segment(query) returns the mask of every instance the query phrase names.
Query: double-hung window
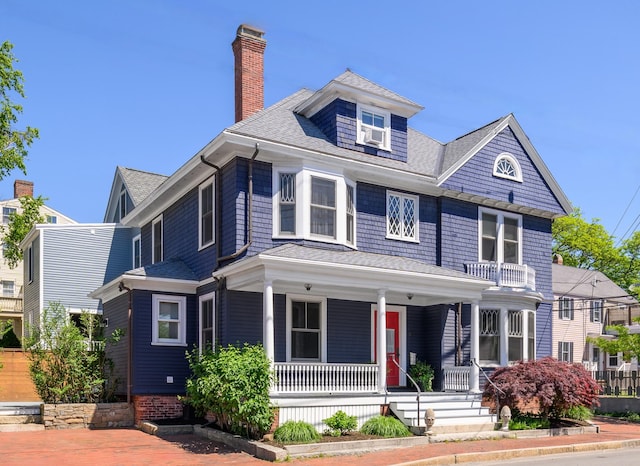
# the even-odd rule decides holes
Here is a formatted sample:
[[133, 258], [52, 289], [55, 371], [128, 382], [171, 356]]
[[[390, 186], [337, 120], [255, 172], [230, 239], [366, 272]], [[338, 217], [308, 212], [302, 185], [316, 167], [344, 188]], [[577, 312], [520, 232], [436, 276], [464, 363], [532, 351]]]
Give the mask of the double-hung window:
[[602, 301], [600, 300], [593, 300], [592, 302], [591, 300], [590, 313], [590, 321], [596, 323], [601, 323], [602, 321]]
[[287, 343], [289, 360], [325, 361], [326, 357], [326, 336], [325, 301], [320, 299], [311, 299], [307, 297], [296, 297], [294, 296], [289, 298], [287, 305], [287, 320], [288, 334]]
[[365, 145], [370, 145], [388, 151], [390, 150], [390, 122], [391, 116], [389, 112], [379, 108], [357, 104], [357, 143]]
[[127, 205], [126, 200], [127, 194], [125, 188], [121, 190], [118, 205], [118, 211], [119, 219], [117, 220], [121, 221], [127, 214]]
[[132, 268], [137, 268], [141, 267], [141, 235], [136, 235], [132, 240]]
[[301, 169], [298, 171], [284, 170], [280, 172], [276, 171], [273, 180], [274, 197], [273, 208], [273, 236], [284, 238], [296, 237], [355, 246], [356, 225], [355, 186], [342, 176], [306, 169]]
[[417, 216], [418, 208], [418, 197], [402, 193], [387, 191], [387, 238], [411, 241], [418, 241], [418, 220]]
[[51, 224], [56, 224], [57, 222], [57, 216], [53, 215], [47, 215], [46, 218], [46, 223]]
[[157, 263], [163, 261], [163, 216], [161, 215], [152, 222], [152, 263]]
[[310, 231], [312, 235], [324, 236], [336, 239], [336, 184], [334, 180], [311, 176], [311, 183], [310, 223]]
[[560, 341], [562, 342], [558, 342], [558, 360], [570, 363], [574, 362], [573, 361], [573, 342], [564, 342]]
[[564, 320], [573, 320], [574, 312], [574, 301], [572, 298], [562, 297], [558, 300], [559, 306], [559, 319]]
[[182, 296], [162, 295], [153, 295], [152, 299], [153, 327], [152, 343], [162, 345], [186, 345], [186, 297]]
[[199, 245], [201, 249], [214, 243], [214, 228], [215, 224], [214, 207], [214, 180], [211, 179], [199, 186]]
[[28, 283], [32, 283], [34, 279], [33, 246], [32, 244], [28, 246], [26, 252], [25, 257], [27, 273], [27, 279]]
[[523, 359], [524, 329], [523, 322], [523, 311], [508, 310], [508, 358], [510, 362], [519, 361]]
[[504, 263], [511, 263], [520, 264], [521, 250], [521, 230], [522, 216], [512, 215], [497, 211], [480, 209], [480, 259], [484, 261]]
[[207, 349], [214, 349], [215, 341], [215, 314], [214, 309], [215, 297], [215, 293], [210, 293], [206, 295], [200, 296], [199, 300], [200, 312], [200, 332], [199, 349], [201, 353]]
[[11, 214], [16, 213], [16, 208], [10, 207], [3, 207], [3, 224], [9, 224], [10, 222], [10, 218]]
[[15, 282], [13, 281], [3, 280], [2, 283], [2, 296], [7, 297], [14, 297], [15, 287]]

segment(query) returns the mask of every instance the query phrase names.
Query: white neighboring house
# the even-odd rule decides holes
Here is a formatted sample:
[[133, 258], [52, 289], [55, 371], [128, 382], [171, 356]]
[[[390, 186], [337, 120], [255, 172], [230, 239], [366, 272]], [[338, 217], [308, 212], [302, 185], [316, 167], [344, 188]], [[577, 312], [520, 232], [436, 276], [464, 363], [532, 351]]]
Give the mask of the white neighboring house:
[[[22, 339], [24, 322], [23, 321], [23, 262], [13, 269], [8, 266], [7, 261], [3, 259], [0, 263], [0, 279], [2, 288], [0, 298], [0, 322], [12, 322], [14, 330], [19, 339]], [[2, 226], [6, 228], [9, 223], [9, 217], [11, 213], [21, 211], [20, 198], [24, 196], [33, 196], [33, 181], [17, 180], [14, 183], [14, 198], [0, 201], [0, 206], [2, 210]], [[47, 223], [54, 224], [76, 224], [74, 220], [45, 205], [41, 207], [40, 213], [45, 217]], [[4, 238], [4, 232], [0, 229], [0, 237]]]
[[586, 341], [588, 337], [614, 337], [611, 333], [606, 331], [606, 327], [612, 325], [626, 325], [633, 329], [633, 319], [640, 316], [640, 303], [602, 273], [597, 271], [566, 266], [562, 264], [562, 258], [557, 255], [552, 266], [552, 276], [554, 300], [552, 318], [553, 332], [553, 357], [568, 362], [581, 362], [588, 371], [622, 370], [637, 370], [637, 361], [624, 361], [621, 354], [610, 355], [603, 352], [593, 344]]

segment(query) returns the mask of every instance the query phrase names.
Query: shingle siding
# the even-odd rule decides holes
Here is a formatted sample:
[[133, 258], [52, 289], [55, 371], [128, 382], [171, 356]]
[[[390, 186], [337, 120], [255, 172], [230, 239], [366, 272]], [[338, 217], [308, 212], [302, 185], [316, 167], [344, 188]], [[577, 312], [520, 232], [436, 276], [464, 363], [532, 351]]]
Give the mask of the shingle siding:
[[371, 303], [329, 299], [327, 303], [327, 362], [332, 363], [342, 362], [347, 363], [366, 363], [371, 361]]
[[113, 379], [117, 380], [116, 394], [121, 395], [126, 394], [127, 390], [128, 348], [128, 313], [129, 293], [123, 293], [109, 302], [109, 306], [105, 307], [104, 317], [108, 319], [108, 326], [104, 330], [106, 335], [111, 335], [115, 330], [120, 329], [125, 332], [125, 336], [116, 343], [106, 345], [106, 356], [112, 360], [113, 364], [113, 371], [112, 375]]
[[478, 262], [478, 205], [451, 199], [441, 199], [440, 232], [441, 243], [440, 248], [440, 266], [451, 269], [464, 272], [466, 262]]
[[[509, 127], [501, 132], [443, 183], [442, 187], [447, 189], [484, 196], [501, 201], [563, 214], [563, 210], [557, 199]], [[503, 152], [508, 152], [517, 160], [522, 170], [523, 182], [515, 181], [493, 176], [493, 168], [496, 157]]]

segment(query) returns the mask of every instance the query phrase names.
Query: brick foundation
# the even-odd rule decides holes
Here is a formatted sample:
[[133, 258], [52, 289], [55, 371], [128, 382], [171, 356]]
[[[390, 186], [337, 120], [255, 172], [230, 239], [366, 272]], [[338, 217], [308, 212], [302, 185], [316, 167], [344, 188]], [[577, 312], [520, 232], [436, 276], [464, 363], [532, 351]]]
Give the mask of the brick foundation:
[[178, 399], [178, 395], [136, 395], [132, 397], [133, 405], [134, 403], [135, 423], [137, 425], [144, 421], [166, 419], [179, 418], [183, 416], [184, 405]]

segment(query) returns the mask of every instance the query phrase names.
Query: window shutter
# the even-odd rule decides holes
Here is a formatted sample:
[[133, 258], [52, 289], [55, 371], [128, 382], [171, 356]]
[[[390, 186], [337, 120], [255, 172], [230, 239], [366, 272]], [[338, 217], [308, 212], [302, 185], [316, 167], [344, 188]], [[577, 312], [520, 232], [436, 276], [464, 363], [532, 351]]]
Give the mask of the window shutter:
[[570, 308], [570, 320], [574, 320], [574, 300], [572, 299], [569, 300]]
[[562, 348], [563, 344], [560, 340], [560, 342], [558, 342], [558, 353], [557, 359], [561, 361], [562, 361], [563, 357], [562, 356]]
[[594, 303], [592, 300], [590, 303], [590, 322], [594, 322]]
[[574, 343], [573, 342], [569, 342], [569, 362], [572, 363], [573, 363], [573, 347]]

